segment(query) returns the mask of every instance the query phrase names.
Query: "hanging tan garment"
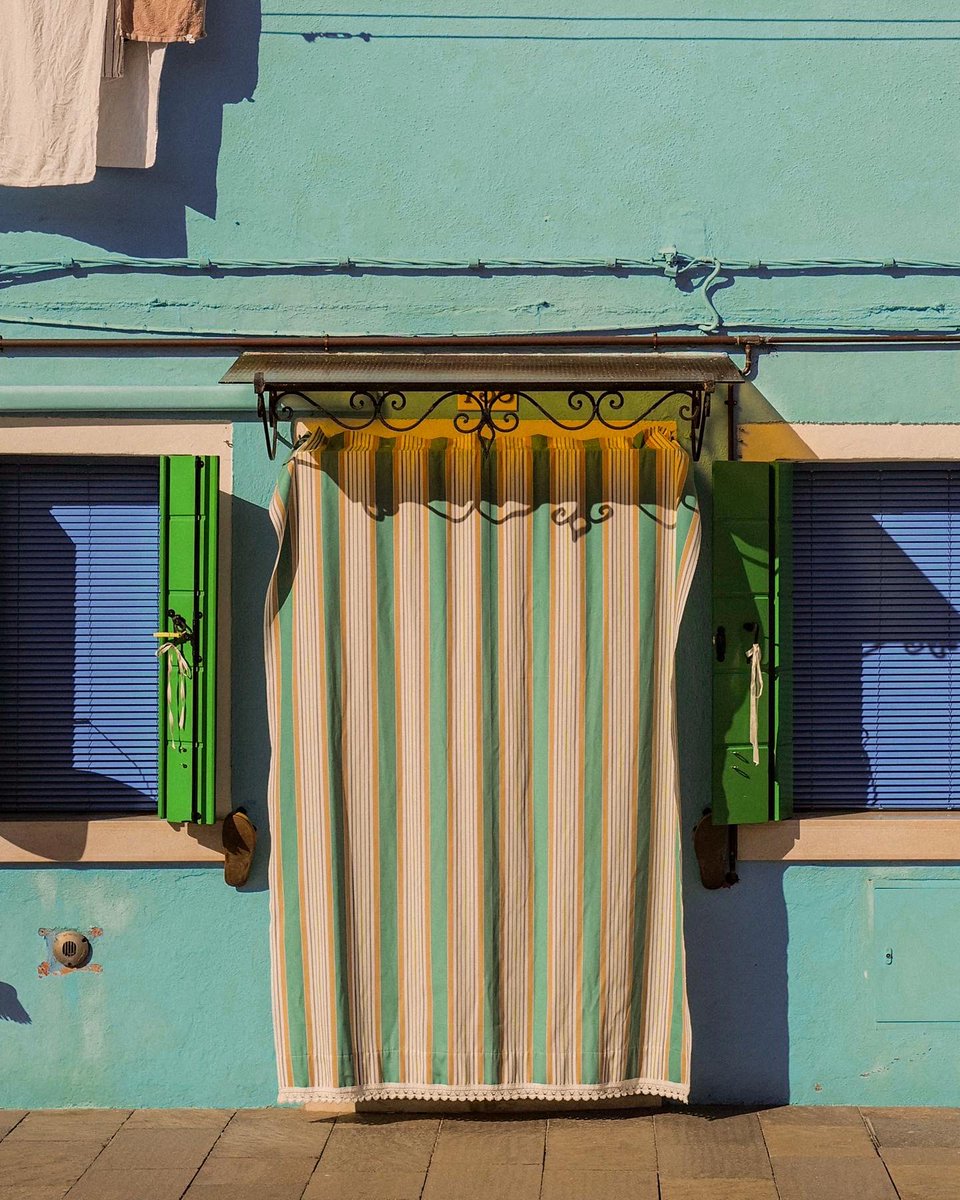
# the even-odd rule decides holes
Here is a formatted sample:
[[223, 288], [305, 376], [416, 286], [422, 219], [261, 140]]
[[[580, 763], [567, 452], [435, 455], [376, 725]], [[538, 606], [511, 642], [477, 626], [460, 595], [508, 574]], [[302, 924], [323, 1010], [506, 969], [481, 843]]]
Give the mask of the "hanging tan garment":
[[3, 0], [0, 42], [0, 186], [31, 187], [88, 183], [95, 174], [100, 80], [103, 63], [107, 0], [72, 0], [68, 3], [51, 4], [48, 0]]
[[114, 79], [123, 75], [123, 61], [124, 43], [121, 24], [121, 0], [107, 0], [106, 25], [102, 74], [104, 79]]
[[135, 41], [165, 43], [180, 42], [194, 42], [205, 35], [204, 20], [205, 0], [122, 0], [122, 31], [125, 38]]
[[97, 145], [97, 165], [101, 167], [148, 168], [153, 166], [156, 156], [158, 107], [161, 72], [167, 46], [130, 41], [125, 47], [122, 77], [103, 78], [100, 85], [100, 106]]

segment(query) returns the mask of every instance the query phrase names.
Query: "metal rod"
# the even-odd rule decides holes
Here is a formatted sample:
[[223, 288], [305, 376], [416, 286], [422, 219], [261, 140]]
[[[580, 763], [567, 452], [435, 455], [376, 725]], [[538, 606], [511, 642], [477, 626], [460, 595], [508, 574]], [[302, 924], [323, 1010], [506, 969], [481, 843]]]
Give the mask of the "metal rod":
[[725, 401], [727, 412], [727, 455], [728, 461], [735, 461], [738, 457], [736, 411], [738, 400], [739, 384], [729, 384]]
[[223, 350], [317, 350], [382, 349], [535, 348], [564, 346], [584, 348], [687, 348], [710, 347], [744, 351], [800, 348], [814, 346], [873, 346], [902, 345], [930, 347], [960, 345], [960, 331], [927, 332], [907, 331], [898, 333], [710, 335], [569, 333], [454, 335], [341, 335], [321, 334], [314, 336], [190, 336], [55, 338], [0, 338], [0, 351], [32, 352], [173, 351], [205, 352]]

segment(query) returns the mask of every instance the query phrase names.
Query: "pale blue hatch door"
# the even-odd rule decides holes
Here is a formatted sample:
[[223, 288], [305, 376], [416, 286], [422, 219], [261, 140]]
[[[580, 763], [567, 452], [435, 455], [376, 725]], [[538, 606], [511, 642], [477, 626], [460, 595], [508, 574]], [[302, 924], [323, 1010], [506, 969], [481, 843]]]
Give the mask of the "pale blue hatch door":
[[883, 1022], [960, 1022], [960, 957], [956, 952], [955, 931], [960, 920], [960, 880], [916, 880], [874, 885], [874, 952], [871, 973], [876, 982], [877, 1020]]

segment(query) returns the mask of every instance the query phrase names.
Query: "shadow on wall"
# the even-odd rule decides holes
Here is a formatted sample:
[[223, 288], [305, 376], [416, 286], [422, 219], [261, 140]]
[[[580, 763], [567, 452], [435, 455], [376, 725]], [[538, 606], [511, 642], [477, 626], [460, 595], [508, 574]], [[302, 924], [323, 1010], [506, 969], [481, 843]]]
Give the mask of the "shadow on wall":
[[150, 257], [184, 256], [187, 249], [186, 208], [214, 219], [217, 207], [217, 168], [221, 144], [224, 106], [252, 99], [258, 78], [258, 55], [261, 21], [260, 0], [207, 0], [207, 37], [196, 45], [171, 45], [164, 63], [160, 96], [157, 164], [149, 170], [100, 168], [91, 184], [55, 188], [0, 188], [0, 232], [39, 232], [66, 236], [113, 252]]
[[16, 989], [11, 985], [0, 981], [0, 1021], [9, 1021], [20, 1025], [31, 1024], [31, 1018], [19, 1000]]
[[[703, 528], [701, 557], [682, 623], [677, 653], [678, 736], [680, 749], [684, 879], [684, 917], [688, 990], [692, 1027], [692, 1065], [691, 1096], [692, 1102], [783, 1103], [789, 1100], [788, 927], [783, 887], [784, 867], [778, 863], [739, 863], [740, 883], [729, 889], [707, 891], [701, 886], [691, 832], [711, 798], [711, 752], [712, 626], [711, 551], [712, 493], [710, 483], [710, 459], [726, 458], [727, 434], [724, 406], [717, 405], [717, 415], [708, 429], [708, 444], [696, 478]], [[778, 422], [783, 419], [755, 387], [740, 387], [740, 419]]]
[[[679, 735], [683, 805], [684, 911], [688, 991], [692, 1025], [692, 1065], [691, 1096], [692, 1102], [785, 1103], [789, 1100], [789, 1045], [787, 960], [788, 932], [782, 864], [750, 863], [737, 865], [741, 882], [729, 889], [707, 892], [700, 883], [691, 831], [710, 798], [710, 707], [703, 704], [711, 689], [709, 539], [705, 537], [701, 560], [682, 626], [677, 661]], [[710, 528], [709, 500], [701, 481], [700, 498], [706, 531]]]
[[231, 612], [233, 673], [231, 683], [232, 807], [243, 807], [257, 828], [257, 845], [251, 875], [241, 891], [265, 891], [268, 886], [268, 865], [270, 853], [270, 833], [267, 809], [268, 777], [271, 753], [266, 704], [266, 683], [263, 644], [263, 617], [264, 603], [277, 552], [276, 538], [267, 509], [233, 496], [232, 501], [233, 570]]

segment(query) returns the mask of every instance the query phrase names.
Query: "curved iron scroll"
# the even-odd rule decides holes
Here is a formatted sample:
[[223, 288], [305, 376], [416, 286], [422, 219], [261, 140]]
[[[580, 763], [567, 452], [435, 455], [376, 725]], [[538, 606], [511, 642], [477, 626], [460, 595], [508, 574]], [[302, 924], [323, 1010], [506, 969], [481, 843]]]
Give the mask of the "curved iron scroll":
[[[451, 421], [456, 432], [476, 435], [482, 449], [488, 450], [497, 436], [515, 431], [520, 423], [520, 402], [527, 404], [557, 428], [571, 432], [582, 430], [595, 423], [613, 432], [627, 432], [648, 419], [663, 403], [680, 396], [688, 401], [679, 408], [680, 418], [688, 423], [692, 457], [699, 461], [714, 383], [707, 381], [698, 385], [669, 389], [637, 416], [625, 421], [616, 419], [626, 402], [622, 391], [613, 389], [589, 390], [580, 387], [569, 392], [566, 403], [572, 415], [567, 420], [546, 409], [532, 394], [513, 387], [470, 389], [459, 387], [439, 394], [414, 416], [404, 416], [408, 398], [402, 390], [354, 390], [348, 398], [348, 412], [333, 413], [311, 394], [279, 384], [270, 386], [259, 373], [254, 379], [258, 416], [262, 422], [267, 452], [271, 461], [276, 457], [279, 422], [292, 420], [295, 414], [288, 401], [296, 399], [344, 431], [361, 431], [377, 424], [394, 433], [412, 432], [424, 422], [445, 402], [465, 396], [477, 407], [458, 411]], [[516, 399], [516, 408], [497, 407], [499, 401]]]

